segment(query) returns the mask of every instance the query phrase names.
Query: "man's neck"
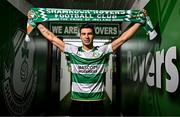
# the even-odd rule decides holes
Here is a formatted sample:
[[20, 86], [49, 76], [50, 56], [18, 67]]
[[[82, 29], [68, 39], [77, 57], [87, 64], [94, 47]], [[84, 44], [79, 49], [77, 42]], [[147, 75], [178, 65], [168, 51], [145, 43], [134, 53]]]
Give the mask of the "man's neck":
[[82, 48], [87, 51], [91, 50], [95, 47], [93, 45], [91, 46], [87, 46], [83, 45]]

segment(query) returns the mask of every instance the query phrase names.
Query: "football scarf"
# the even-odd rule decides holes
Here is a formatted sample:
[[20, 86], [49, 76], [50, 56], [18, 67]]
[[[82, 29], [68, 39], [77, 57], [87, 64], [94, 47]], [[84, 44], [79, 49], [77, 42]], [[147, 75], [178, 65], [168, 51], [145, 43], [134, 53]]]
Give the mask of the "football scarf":
[[139, 23], [143, 24], [143, 27], [147, 33], [147, 36], [148, 34], [150, 40], [154, 39], [155, 38], [157, 34], [153, 27], [152, 23], [149, 16], [145, 16], [143, 10], [91, 10], [73, 9], [65, 9], [47, 8], [33, 8], [30, 10], [31, 18], [32, 19], [28, 19], [27, 26], [27, 34], [26, 39], [27, 41], [30, 40], [29, 36], [28, 36], [36, 26], [36, 23], [51, 21], [69, 21], [74, 22], [72, 21], [85, 22], [126, 22]]

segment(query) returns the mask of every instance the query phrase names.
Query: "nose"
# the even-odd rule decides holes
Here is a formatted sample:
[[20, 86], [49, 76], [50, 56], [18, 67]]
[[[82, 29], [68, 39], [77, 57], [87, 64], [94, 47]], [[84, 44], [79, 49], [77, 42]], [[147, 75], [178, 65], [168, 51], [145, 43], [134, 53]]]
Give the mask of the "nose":
[[85, 34], [85, 38], [88, 38], [89, 37], [88, 34]]

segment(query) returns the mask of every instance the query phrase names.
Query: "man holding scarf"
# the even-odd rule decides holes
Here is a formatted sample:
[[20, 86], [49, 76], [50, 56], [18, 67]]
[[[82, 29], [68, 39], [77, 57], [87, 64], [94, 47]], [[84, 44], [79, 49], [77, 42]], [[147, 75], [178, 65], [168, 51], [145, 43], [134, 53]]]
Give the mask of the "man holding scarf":
[[[104, 115], [103, 105], [104, 93], [104, 85], [106, 69], [108, 62], [109, 55], [113, 53], [124, 43], [134, 35], [141, 25], [140, 23], [134, 23], [129, 29], [124, 32], [116, 39], [112, 42], [108, 44], [102, 45], [104, 46], [95, 47], [93, 44], [93, 40], [95, 36], [95, 32], [94, 27], [92, 24], [86, 23], [81, 26], [79, 31], [80, 33], [80, 38], [82, 42], [82, 47], [78, 47], [74, 45], [68, 44], [64, 42], [44, 26], [42, 24], [38, 24], [37, 28], [38, 28], [42, 35], [50, 42], [54, 45], [59, 48], [60, 51], [65, 53], [70, 59], [72, 78], [71, 92], [71, 96], [72, 102], [70, 110], [70, 115]], [[28, 13], [28, 18], [32, 18], [31, 17]]]

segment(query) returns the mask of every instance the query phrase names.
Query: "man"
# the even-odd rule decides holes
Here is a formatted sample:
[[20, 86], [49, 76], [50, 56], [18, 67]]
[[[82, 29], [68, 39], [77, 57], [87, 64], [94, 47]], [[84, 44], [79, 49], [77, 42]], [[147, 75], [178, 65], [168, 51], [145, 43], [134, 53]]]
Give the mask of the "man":
[[[104, 106], [103, 107], [104, 89], [105, 73], [106, 65], [108, 62], [109, 55], [116, 51], [118, 48], [120, 46], [128, 40], [138, 29], [141, 25], [140, 23], [136, 23], [115, 40], [111, 43], [98, 47], [94, 47], [93, 44], [93, 40], [95, 36], [95, 33], [94, 26], [90, 24], [86, 23], [80, 27], [80, 38], [82, 42], [82, 47], [78, 47], [73, 45], [67, 44], [57, 37], [54, 34], [41, 24], [40, 23], [37, 27], [45, 38], [60, 49], [61, 52], [63, 52], [68, 55], [69, 59], [70, 59], [71, 69], [72, 78], [71, 97], [72, 101], [70, 111], [70, 115], [102, 115], [104, 114], [103, 110]], [[31, 18], [31, 14], [29, 11], [28, 16], [28, 18]], [[144, 14], [147, 15], [145, 10]]]
[[109, 55], [117, 50], [119, 46], [120, 46], [130, 38], [137, 31], [141, 24], [137, 23], [136, 23], [115, 40], [112, 43], [98, 47], [94, 47], [93, 45], [93, 41], [95, 34], [94, 28], [93, 25], [87, 23], [87, 24], [82, 25], [80, 28], [80, 38], [82, 42], [82, 47], [78, 47], [73, 45], [67, 44], [57, 37], [51, 32], [41, 24], [38, 25], [38, 28], [42, 34], [47, 39], [53, 44], [59, 48], [61, 52], [63, 52], [69, 56], [71, 65], [72, 79], [71, 95], [72, 103], [71, 107], [70, 112], [73, 115], [103, 115], [103, 105], [104, 91], [105, 69], [107, 62], [108, 64], [108, 59]]

